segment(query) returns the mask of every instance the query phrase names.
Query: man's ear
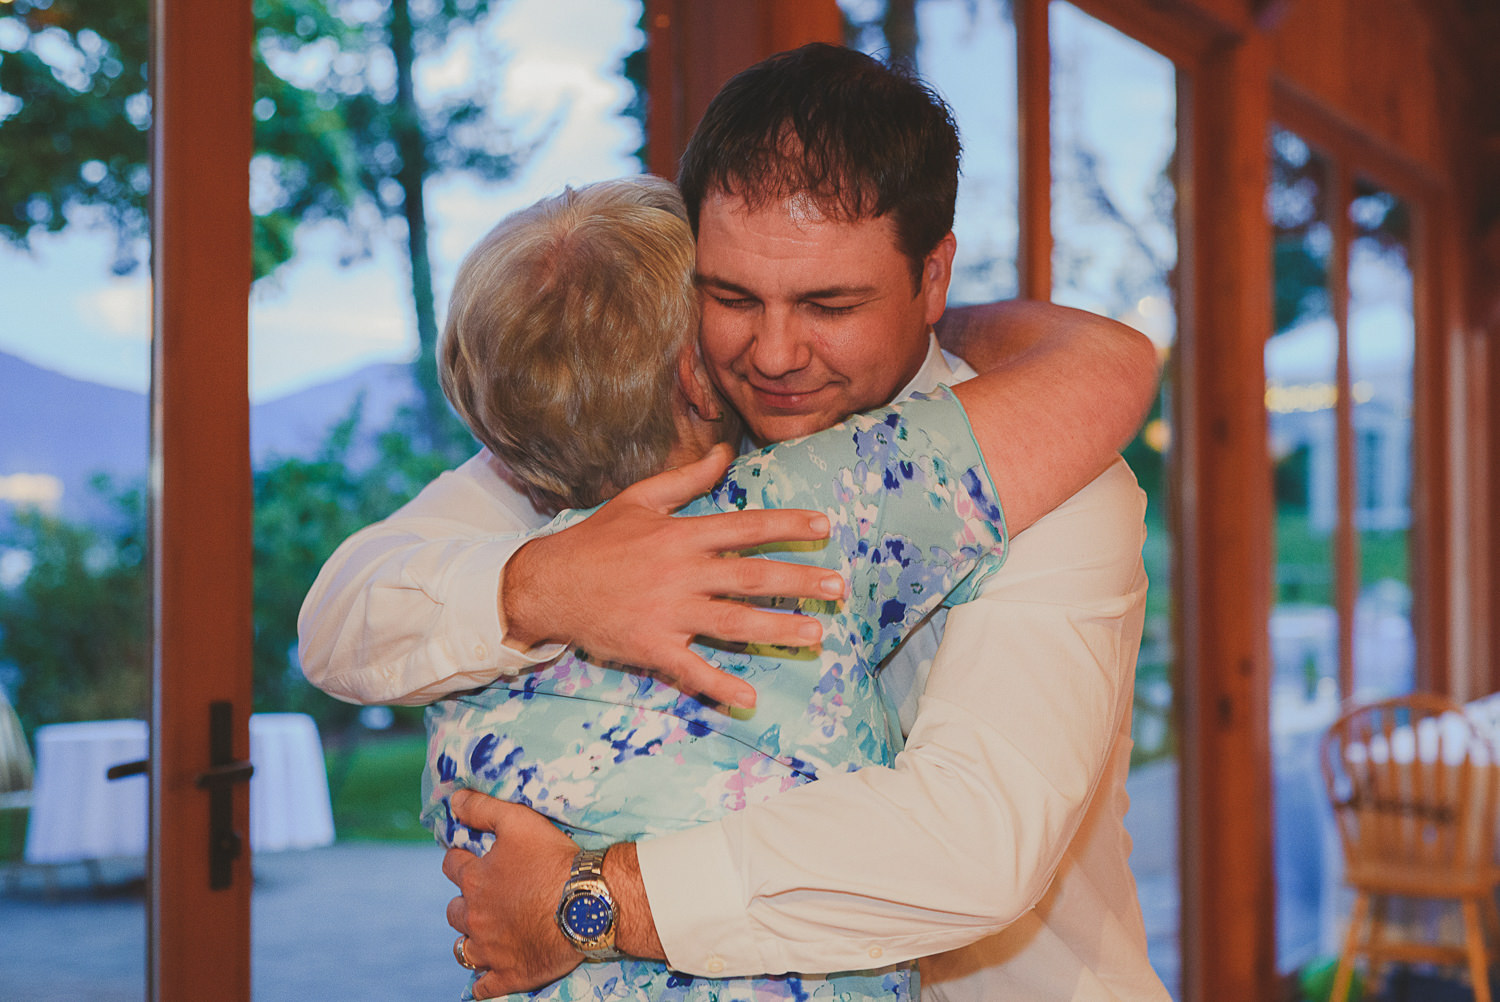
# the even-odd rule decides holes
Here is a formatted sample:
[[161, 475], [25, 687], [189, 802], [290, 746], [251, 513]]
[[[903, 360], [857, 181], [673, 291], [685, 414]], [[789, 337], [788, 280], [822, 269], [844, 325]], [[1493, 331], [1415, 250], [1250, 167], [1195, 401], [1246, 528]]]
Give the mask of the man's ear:
[[694, 413], [702, 420], [711, 422], [720, 420], [723, 416], [723, 403], [712, 382], [702, 358], [696, 337], [680, 350], [677, 362], [677, 381], [683, 398]]
[[927, 325], [935, 324], [945, 311], [948, 291], [952, 276], [953, 261], [956, 253], [956, 238], [950, 230], [923, 261], [922, 283], [918, 294], [925, 297], [924, 311]]

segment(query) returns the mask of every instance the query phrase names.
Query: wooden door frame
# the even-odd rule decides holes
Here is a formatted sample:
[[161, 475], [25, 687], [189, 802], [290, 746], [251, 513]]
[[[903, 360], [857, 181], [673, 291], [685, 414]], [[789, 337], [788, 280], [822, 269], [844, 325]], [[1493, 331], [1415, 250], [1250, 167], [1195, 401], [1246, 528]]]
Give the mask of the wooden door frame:
[[209, 992], [226, 999], [250, 999], [250, 893], [248, 783], [232, 790], [232, 818], [244, 846], [232, 865], [228, 889], [209, 888], [209, 794], [197, 781], [209, 767], [209, 705], [224, 700], [232, 706], [231, 757], [248, 761], [252, 673], [252, 509], [248, 392], [248, 310], [251, 276], [249, 165], [253, 148], [251, 51], [253, 24], [250, 0], [154, 0], [151, 7], [153, 324], [150, 456], [153, 648], [147, 994], [155, 1002], [188, 1002]]

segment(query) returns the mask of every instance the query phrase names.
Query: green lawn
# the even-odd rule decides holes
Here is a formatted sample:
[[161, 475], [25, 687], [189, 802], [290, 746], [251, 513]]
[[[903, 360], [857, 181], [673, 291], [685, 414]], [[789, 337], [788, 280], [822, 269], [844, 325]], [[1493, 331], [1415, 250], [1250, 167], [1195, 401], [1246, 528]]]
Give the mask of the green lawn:
[[339, 840], [386, 841], [430, 841], [434, 836], [419, 824], [420, 780], [425, 762], [426, 737], [418, 733], [365, 738], [347, 750], [331, 748], [326, 752], [336, 831]]
[[0, 810], [0, 863], [21, 859], [23, 853], [26, 817], [26, 811], [21, 809]]

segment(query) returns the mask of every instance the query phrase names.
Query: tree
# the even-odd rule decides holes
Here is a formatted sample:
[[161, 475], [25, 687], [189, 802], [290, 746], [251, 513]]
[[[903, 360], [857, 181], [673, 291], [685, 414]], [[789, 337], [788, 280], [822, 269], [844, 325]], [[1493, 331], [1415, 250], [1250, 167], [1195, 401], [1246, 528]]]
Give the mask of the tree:
[[[350, 0], [257, 0], [257, 51], [266, 68], [266, 87], [257, 87], [258, 154], [273, 212], [284, 218], [306, 218], [305, 204], [347, 225], [363, 241], [376, 231], [374, 220], [403, 219], [419, 345], [416, 375], [422, 398], [419, 426], [428, 446], [456, 460], [472, 448], [472, 441], [447, 408], [437, 378], [435, 351], [437, 328], [428, 238], [425, 186], [434, 173], [464, 173], [489, 181], [509, 176], [526, 153], [488, 111], [498, 89], [492, 70], [502, 62], [488, 48], [479, 29], [490, 14], [491, 0], [390, 0], [382, 16], [370, 17], [371, 5]], [[420, 59], [450, 54], [463, 47], [473, 54], [474, 71], [464, 87], [419, 102], [414, 74]], [[310, 173], [303, 147], [309, 133], [336, 136], [339, 149], [326, 151], [328, 164], [341, 163], [345, 169]], [[320, 44], [325, 51], [314, 66], [307, 66], [306, 52]], [[341, 194], [350, 185], [350, 195], [318, 202], [323, 193]]]
[[[351, 0], [255, 0], [255, 158], [252, 168], [255, 276], [267, 276], [294, 254], [294, 232], [300, 223], [326, 220], [341, 223], [351, 240], [348, 261], [364, 255], [392, 218], [402, 219], [419, 345], [416, 379], [422, 398], [418, 431], [426, 445], [455, 460], [473, 445], [443, 401], [435, 369], [436, 315], [429, 253], [425, 184], [435, 173], [466, 173], [489, 181], [508, 177], [525, 153], [490, 113], [497, 87], [492, 72], [501, 62], [487, 47], [480, 29], [491, 11], [491, 0], [395, 0], [383, 5]], [[115, 271], [125, 274], [144, 261], [149, 181], [146, 132], [151, 123], [146, 61], [148, 43], [147, 0], [10, 0], [0, 23], [0, 234], [23, 248], [34, 230], [57, 231], [77, 220], [107, 227], [116, 235]], [[419, 100], [415, 74], [422, 60], [453, 54], [462, 48], [478, 68], [465, 87]]]
[[116, 517], [106, 529], [73, 524], [35, 511], [18, 511], [0, 538], [0, 551], [12, 549], [26, 553], [31, 565], [23, 581], [8, 590], [0, 589], [0, 665], [18, 669], [13, 704], [28, 730], [47, 722], [144, 716], [149, 702], [149, 611], [144, 539], [144, 504], [140, 490], [116, 488], [103, 479], [95, 487], [112, 499]]
[[254, 631], [255, 703], [257, 710], [296, 710], [312, 713], [326, 728], [350, 723], [358, 709], [317, 693], [303, 678], [295, 654], [298, 611], [321, 566], [341, 541], [362, 527], [391, 514], [447, 466], [441, 455], [413, 448], [411, 435], [399, 426], [378, 436], [376, 461], [362, 469], [352, 469], [348, 462], [361, 409], [358, 403], [348, 417], [334, 427], [314, 459], [283, 457], [265, 465], [254, 475]]
[[[15, 706], [26, 726], [73, 720], [145, 716], [148, 707], [150, 664], [148, 572], [145, 557], [145, 506], [140, 488], [120, 488], [101, 478], [95, 487], [110, 499], [117, 517], [106, 527], [80, 525], [33, 511], [20, 511], [0, 534], [0, 554], [9, 549], [27, 554], [31, 566], [20, 583], [0, 591], [0, 673], [15, 676]], [[348, 465], [360, 411], [359, 404], [332, 430], [314, 458], [281, 457], [263, 466], [254, 475], [254, 710], [311, 712], [325, 731], [337, 731], [353, 721], [358, 709], [318, 694], [302, 677], [295, 657], [297, 612], [320, 567], [337, 545], [354, 531], [391, 513], [441, 471], [445, 462], [432, 452], [415, 450], [408, 430], [398, 427], [379, 436], [375, 461], [357, 470]]]

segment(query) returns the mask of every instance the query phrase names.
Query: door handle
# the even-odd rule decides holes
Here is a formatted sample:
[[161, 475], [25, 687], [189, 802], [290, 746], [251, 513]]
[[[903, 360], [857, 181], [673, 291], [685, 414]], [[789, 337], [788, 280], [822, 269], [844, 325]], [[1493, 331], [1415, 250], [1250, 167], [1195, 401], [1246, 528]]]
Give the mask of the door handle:
[[216, 701], [210, 704], [209, 768], [196, 777], [195, 784], [209, 793], [210, 830], [209, 835], [209, 883], [212, 890], [226, 889], [232, 885], [233, 863], [243, 852], [245, 838], [234, 828], [232, 788], [234, 784], [249, 781], [255, 769], [249, 761], [237, 760], [233, 757], [232, 702]]
[[[232, 885], [232, 863], [243, 852], [244, 838], [234, 827], [232, 791], [233, 784], [249, 781], [254, 771], [253, 763], [234, 759], [232, 751], [232, 704], [226, 700], [210, 703], [209, 768], [195, 777], [195, 786], [210, 793], [209, 879], [211, 890], [226, 889]], [[106, 777], [110, 781], [147, 773], [149, 769], [149, 758], [108, 767]]]

